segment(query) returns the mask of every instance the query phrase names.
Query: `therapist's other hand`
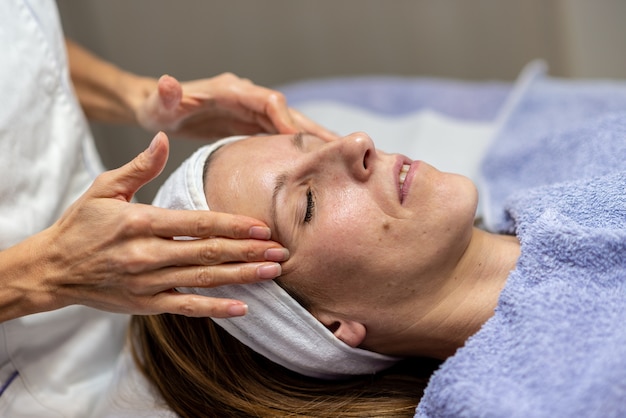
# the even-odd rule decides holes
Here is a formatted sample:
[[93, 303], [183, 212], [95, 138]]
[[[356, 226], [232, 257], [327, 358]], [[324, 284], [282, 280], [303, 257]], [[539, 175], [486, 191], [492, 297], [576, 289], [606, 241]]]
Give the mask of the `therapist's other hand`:
[[329, 140], [336, 138], [335, 134], [329, 131], [288, 106], [282, 93], [256, 85], [231, 73], [225, 73], [214, 77], [181, 83], [171, 76], [165, 75], [160, 78], [156, 88], [137, 109], [137, 119], [140, 125], [148, 130], [155, 131], [163, 130], [171, 134], [212, 140], [233, 135], [250, 135], [260, 133], [277, 133], [288, 134], [300, 132], [307, 132]]
[[[251, 218], [207, 211], [177, 211], [129, 202], [137, 190], [160, 173], [167, 159], [169, 146], [166, 134], [158, 133], [149, 148], [123, 167], [101, 174], [86, 193], [66, 211], [54, 225], [45, 231], [48, 237], [41, 261], [47, 270], [56, 274], [46, 278], [45, 293], [53, 296], [49, 302], [51, 310], [71, 304], [81, 304], [108, 311], [137, 314], [171, 313], [192, 316], [228, 317], [246, 314], [246, 305], [240, 301], [211, 298], [175, 292], [175, 287], [211, 287], [225, 284], [244, 283], [273, 278], [281, 274], [280, 262], [288, 257], [287, 250], [271, 240], [269, 228], [260, 221]], [[172, 240], [179, 235], [199, 238], [192, 240]]]

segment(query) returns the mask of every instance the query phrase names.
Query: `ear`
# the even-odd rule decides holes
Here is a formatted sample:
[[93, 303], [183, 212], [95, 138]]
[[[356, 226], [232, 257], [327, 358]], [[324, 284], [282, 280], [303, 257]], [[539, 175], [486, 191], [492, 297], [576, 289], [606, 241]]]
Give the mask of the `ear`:
[[358, 347], [363, 341], [366, 335], [366, 327], [360, 322], [338, 318], [332, 314], [328, 313], [320, 313], [315, 315], [318, 320], [323, 324], [339, 339], [348, 345], [354, 348]]

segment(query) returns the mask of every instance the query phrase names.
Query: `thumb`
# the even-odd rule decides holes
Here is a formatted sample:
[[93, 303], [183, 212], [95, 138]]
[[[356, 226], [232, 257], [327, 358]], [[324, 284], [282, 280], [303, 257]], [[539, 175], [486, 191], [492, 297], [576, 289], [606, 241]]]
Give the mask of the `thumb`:
[[165, 133], [159, 131], [153, 139], [149, 147], [128, 163], [118, 169], [112, 170], [99, 177], [94, 183], [92, 192], [97, 197], [117, 198], [126, 201], [130, 201], [136, 192], [144, 185], [158, 176], [162, 171], [167, 161], [169, 153], [169, 142]]
[[182, 87], [178, 80], [168, 75], [164, 75], [159, 78], [158, 83], [158, 90], [159, 100], [165, 109], [170, 110], [174, 109], [181, 102], [182, 98]]

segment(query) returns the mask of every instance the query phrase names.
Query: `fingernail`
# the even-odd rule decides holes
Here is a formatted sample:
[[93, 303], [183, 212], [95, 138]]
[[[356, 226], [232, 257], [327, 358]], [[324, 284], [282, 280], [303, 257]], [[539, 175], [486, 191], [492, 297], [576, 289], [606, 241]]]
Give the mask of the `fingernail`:
[[257, 268], [258, 276], [261, 279], [272, 279], [278, 277], [282, 273], [282, 269], [280, 264], [274, 263], [269, 264], [265, 264]]
[[249, 233], [250, 238], [257, 239], [267, 240], [270, 239], [271, 235], [271, 231], [269, 228], [260, 226], [254, 226], [250, 228]]
[[149, 151], [150, 153], [154, 153], [158, 145], [160, 138], [161, 132], [158, 132], [152, 140], [149, 147]]
[[245, 304], [233, 304], [228, 307], [227, 311], [228, 315], [233, 316], [245, 316], [248, 310], [248, 306]]
[[270, 248], [265, 251], [264, 256], [266, 260], [270, 261], [274, 261], [278, 262], [285, 261], [289, 258], [289, 251], [285, 248]]

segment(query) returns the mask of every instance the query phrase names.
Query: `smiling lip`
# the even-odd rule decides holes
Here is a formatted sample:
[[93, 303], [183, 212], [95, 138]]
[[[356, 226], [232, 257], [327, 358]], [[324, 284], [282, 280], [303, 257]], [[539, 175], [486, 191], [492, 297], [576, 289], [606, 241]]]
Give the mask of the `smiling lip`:
[[[413, 161], [400, 155], [394, 167], [394, 172], [395, 176], [394, 180], [397, 186], [399, 198], [401, 205], [403, 204], [409, 192], [411, 183], [415, 175], [415, 172], [419, 164], [419, 161]], [[411, 165], [407, 173], [404, 182], [401, 188], [398, 180], [401, 170], [404, 165]]]

